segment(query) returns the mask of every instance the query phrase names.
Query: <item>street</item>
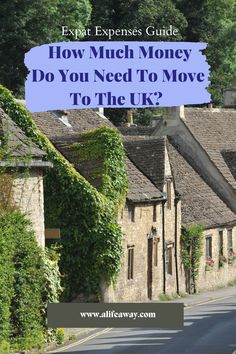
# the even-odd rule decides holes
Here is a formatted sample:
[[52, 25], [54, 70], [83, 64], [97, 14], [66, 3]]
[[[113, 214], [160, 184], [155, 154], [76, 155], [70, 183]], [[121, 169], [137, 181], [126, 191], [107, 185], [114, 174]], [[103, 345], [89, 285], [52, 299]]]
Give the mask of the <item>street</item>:
[[67, 353], [68, 354], [78, 354], [82, 353], [87, 354], [152, 354], [156, 353], [165, 354], [232, 354], [236, 348], [236, 296], [185, 309], [184, 330], [163, 330], [134, 328], [126, 329], [112, 329], [108, 332], [81, 345], [74, 345], [64, 351], [58, 351], [57, 354]]

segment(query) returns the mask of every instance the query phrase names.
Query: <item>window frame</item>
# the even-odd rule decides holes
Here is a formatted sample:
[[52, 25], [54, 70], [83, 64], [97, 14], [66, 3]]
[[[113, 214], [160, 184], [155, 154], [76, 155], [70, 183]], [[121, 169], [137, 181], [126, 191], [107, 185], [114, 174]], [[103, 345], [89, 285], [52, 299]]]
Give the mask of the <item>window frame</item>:
[[128, 207], [128, 220], [131, 222], [135, 222], [135, 205], [129, 204]]
[[[232, 227], [231, 229], [227, 229], [227, 249], [228, 253], [231, 252], [233, 252], [233, 232]], [[230, 243], [229, 241], [230, 238]]]
[[218, 233], [218, 250], [219, 256], [223, 256], [224, 252], [224, 247], [223, 234], [223, 230], [219, 230]]
[[167, 203], [167, 207], [170, 211], [171, 210], [172, 194], [172, 181], [171, 179], [167, 179], [166, 182], [166, 187]]
[[127, 246], [128, 257], [127, 272], [127, 279], [129, 280], [133, 280], [134, 278], [134, 246]]
[[173, 244], [169, 244], [171, 245], [167, 245], [166, 248], [165, 260], [166, 268], [166, 273], [169, 275], [173, 275]]
[[[205, 240], [205, 251], [206, 259], [209, 258], [213, 259], [212, 258], [212, 235], [210, 234], [208, 235], [206, 235]], [[209, 240], [209, 244], [208, 246], [208, 242]]]

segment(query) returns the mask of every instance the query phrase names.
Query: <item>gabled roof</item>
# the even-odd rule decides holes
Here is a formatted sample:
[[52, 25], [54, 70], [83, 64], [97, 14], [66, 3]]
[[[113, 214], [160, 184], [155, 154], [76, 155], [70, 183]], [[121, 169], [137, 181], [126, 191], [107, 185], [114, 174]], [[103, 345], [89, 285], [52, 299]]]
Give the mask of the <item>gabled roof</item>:
[[133, 202], [146, 202], [155, 201], [163, 199], [163, 196], [159, 189], [130, 161], [127, 157], [126, 162], [126, 168], [128, 176], [129, 187], [128, 190], [127, 199]]
[[124, 141], [124, 145], [128, 156], [131, 160], [142, 172], [147, 178], [149, 178], [156, 187], [162, 191], [164, 183], [165, 175], [165, 138], [161, 138], [159, 139], [155, 139], [141, 140], [143, 139], [128, 141]]
[[[81, 133], [98, 128], [104, 125], [114, 127], [112, 123], [105, 117], [90, 109], [85, 109], [81, 110], [54, 111], [47, 112], [33, 113], [32, 112], [32, 116], [39, 129], [52, 141], [56, 138], [60, 137], [64, 137], [72, 134]], [[62, 116], [65, 114], [67, 120], [70, 126], [65, 125], [59, 118], [59, 113], [60, 111]]]
[[0, 110], [0, 136], [1, 140], [5, 145], [7, 150], [9, 151], [10, 157], [19, 157], [32, 156], [32, 158], [41, 158], [47, 154], [40, 149], [28, 138], [26, 136], [20, 128], [12, 121], [8, 115], [7, 116], [1, 108]]
[[182, 224], [187, 225], [193, 223], [197, 223], [201, 224], [206, 228], [216, 227], [225, 225], [234, 224], [236, 221], [236, 216], [197, 173], [187, 162], [178, 151], [178, 147], [174, 145], [173, 141], [168, 138], [167, 148], [174, 179], [175, 187], [181, 197]]
[[185, 119], [184, 121], [187, 126], [206, 152], [211, 160], [233, 188], [236, 189], [236, 182], [235, 177], [232, 173], [232, 165], [230, 166], [225, 159], [224, 151], [236, 151], [236, 110], [232, 109], [224, 109], [192, 108], [185, 108]]
[[0, 163], [1, 166], [31, 166], [35, 166], [42, 167], [51, 166], [51, 164], [41, 159], [46, 156], [46, 153], [37, 147], [24, 133], [2, 109], [0, 109], [0, 138], [1, 146], [4, 150], [4, 155]]
[[[96, 161], [81, 161], [78, 156], [77, 150], [73, 148], [73, 144], [77, 143], [81, 141], [80, 135], [75, 135], [69, 136], [60, 139], [54, 140], [54, 144], [58, 151], [70, 162], [71, 162], [78, 172], [96, 188], [99, 190], [101, 186], [102, 181], [101, 177], [96, 172], [101, 166], [102, 162], [98, 160]], [[162, 199], [162, 194], [155, 186], [127, 157], [125, 160], [126, 169], [128, 177], [128, 184], [129, 186], [127, 196], [127, 200], [134, 202], [145, 202], [156, 201]]]
[[[80, 134], [90, 130], [96, 129], [105, 125], [115, 128], [111, 122], [108, 119], [94, 111], [89, 109], [83, 110], [70, 110], [66, 111], [66, 118], [70, 126], [66, 126], [58, 117], [54, 112], [38, 113], [31, 114], [38, 127], [52, 142], [57, 149], [68, 161], [74, 165], [78, 172], [96, 188], [99, 190], [101, 183], [101, 176], [94, 172], [101, 166], [101, 161], [81, 161], [72, 145], [79, 142], [81, 139]], [[129, 185], [127, 197], [128, 200], [134, 202], [152, 202], [162, 199], [162, 194], [156, 186], [127, 158], [125, 162]]]
[[[167, 147], [176, 190], [181, 197], [182, 219], [182, 224], [200, 223], [206, 228], [228, 225], [236, 223], [236, 216], [231, 210], [202, 178], [190, 165], [180, 152], [174, 138], [167, 138]], [[236, 169], [236, 111], [232, 110], [214, 110], [199, 108], [185, 108], [185, 123], [191, 131], [191, 132], [203, 147], [213, 162], [232, 185], [235, 185]], [[126, 148], [128, 155], [142, 171], [148, 177], [160, 188], [164, 180], [163, 173], [164, 169], [163, 152], [163, 148], [159, 142], [162, 139], [156, 139], [143, 129], [143, 135], [136, 129], [137, 135], [133, 136], [134, 132], [130, 127], [125, 130], [124, 144]]]

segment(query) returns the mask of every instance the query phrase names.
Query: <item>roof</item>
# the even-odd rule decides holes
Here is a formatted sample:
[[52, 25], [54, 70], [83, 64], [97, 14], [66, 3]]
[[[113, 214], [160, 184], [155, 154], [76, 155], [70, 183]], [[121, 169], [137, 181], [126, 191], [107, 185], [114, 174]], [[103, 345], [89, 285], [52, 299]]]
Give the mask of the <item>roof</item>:
[[228, 167], [229, 168], [232, 175], [236, 180], [236, 150], [222, 150], [221, 153]]
[[[77, 149], [73, 149], [73, 144], [78, 143], [82, 139], [77, 135], [72, 135], [54, 141], [55, 146], [69, 162], [71, 162], [78, 172], [96, 188], [99, 190], [102, 182], [101, 176], [100, 176], [95, 172], [101, 167], [102, 161], [97, 160], [89, 161], [81, 161], [78, 157]], [[127, 196], [127, 200], [134, 202], [145, 202], [156, 201], [162, 199], [162, 194], [148, 178], [144, 176], [142, 172], [127, 158], [125, 160], [126, 169], [128, 177], [128, 184], [129, 186]]]
[[156, 201], [164, 198], [162, 194], [158, 189], [127, 157], [126, 162], [126, 171], [127, 169], [129, 187], [128, 190], [127, 199], [133, 202], [145, 202]]
[[230, 156], [223, 153], [225, 152], [236, 151], [236, 110], [232, 109], [218, 109], [196, 108], [185, 108], [185, 118], [184, 122], [201, 145], [208, 155], [211, 160], [223, 175], [231, 186], [236, 189], [236, 184], [235, 175], [233, 175], [232, 164], [233, 160], [226, 158]]
[[[57, 112], [36, 113], [32, 114], [33, 119], [38, 127], [52, 142], [57, 149], [76, 169], [87, 180], [96, 188], [99, 190], [102, 182], [101, 177], [96, 172], [101, 165], [102, 161], [81, 161], [72, 145], [81, 141], [80, 134], [100, 127], [106, 125], [114, 128], [113, 124], [108, 119], [94, 111], [89, 109], [83, 110], [70, 110], [66, 111], [66, 118], [69, 125], [65, 125], [58, 117]], [[134, 202], [151, 202], [156, 201], [162, 198], [162, 194], [156, 186], [127, 158], [125, 161], [129, 185], [127, 197], [128, 200]]]
[[[42, 158], [46, 156], [46, 153], [37, 147], [24, 133], [2, 109], [0, 109], [0, 140], [2, 145], [6, 151], [6, 155], [0, 163], [1, 166], [30, 166], [40, 167], [51, 166], [51, 164], [42, 160]], [[30, 158], [30, 162], [25, 160], [26, 156]], [[8, 161], [6, 160], [11, 159]]]
[[[85, 109], [81, 110], [54, 111], [47, 112], [33, 113], [32, 112], [32, 116], [36, 124], [41, 131], [52, 141], [57, 138], [61, 137], [72, 136], [70, 135], [81, 133], [98, 128], [104, 125], [114, 127], [112, 123], [105, 117], [98, 113], [90, 109]], [[64, 115], [69, 123], [68, 125], [64, 124], [62, 120], [59, 119], [59, 114]]]
[[205, 228], [218, 227], [236, 222], [236, 216], [197, 173], [187, 162], [178, 151], [178, 147], [174, 145], [173, 141], [169, 140], [167, 143], [167, 147], [176, 190], [177, 190], [181, 197], [182, 224], [187, 225], [193, 223], [202, 224]]
[[138, 126], [131, 126], [129, 127], [118, 127], [118, 128], [122, 135], [127, 136], [127, 135], [132, 136], [146, 136], [150, 135], [154, 132], [155, 128], [156, 127]]
[[165, 175], [165, 138], [161, 138], [159, 139], [140, 140], [128, 141], [124, 141], [124, 145], [128, 156], [131, 160], [142, 172], [147, 178], [149, 178], [156, 187], [162, 191], [164, 183]]

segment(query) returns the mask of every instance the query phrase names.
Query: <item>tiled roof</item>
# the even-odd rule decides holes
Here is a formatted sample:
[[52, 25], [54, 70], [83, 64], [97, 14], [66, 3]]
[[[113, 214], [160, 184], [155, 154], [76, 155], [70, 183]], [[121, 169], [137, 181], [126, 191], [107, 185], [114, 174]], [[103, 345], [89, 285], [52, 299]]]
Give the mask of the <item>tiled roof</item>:
[[215, 109], [193, 108], [185, 108], [185, 123], [198, 141], [205, 150], [212, 161], [231, 185], [236, 189], [236, 183], [235, 178], [232, 173], [232, 169], [227, 163], [223, 155], [223, 151], [236, 151], [236, 110], [232, 109]]
[[78, 143], [82, 140], [78, 134], [75, 134], [70, 136], [68, 135], [59, 139], [54, 139], [53, 144], [57, 149], [75, 168], [81, 175], [85, 177], [86, 180], [96, 188], [99, 189], [102, 181], [100, 175], [93, 173], [101, 166], [102, 162], [100, 161], [82, 161], [79, 159], [77, 149], [73, 148], [73, 144]]
[[[78, 143], [81, 139], [79, 135], [81, 133], [101, 127], [103, 125], [114, 127], [110, 121], [91, 110], [87, 109], [88, 110], [68, 110], [66, 117], [71, 127], [67, 126], [62, 122], [58, 118], [53, 112], [40, 113], [36, 113], [32, 115], [35, 122], [38, 127], [52, 142], [61, 154], [70, 162], [71, 162], [81, 175], [93, 185], [97, 190], [101, 185], [101, 176], [94, 172], [101, 166], [101, 161], [81, 161], [78, 156], [75, 149], [71, 148], [74, 143]], [[161, 192], [156, 188], [152, 182], [139, 171], [129, 159], [126, 159], [126, 168], [128, 176], [129, 185], [127, 199], [134, 202], [147, 202], [159, 200], [162, 196]]]
[[198, 223], [207, 228], [221, 226], [236, 222], [236, 216], [214, 192], [185, 160], [182, 155], [178, 152], [178, 148], [174, 146], [173, 141], [168, 141], [167, 145], [169, 156], [171, 166], [174, 178], [175, 187], [178, 193], [180, 193], [181, 198], [182, 220], [182, 224], [185, 225], [193, 223]]
[[231, 173], [236, 180], [236, 150], [222, 150], [221, 153], [227, 165], [231, 172]]
[[22, 158], [29, 157], [35, 160], [41, 159], [47, 154], [40, 149], [28, 138], [26, 136], [20, 128], [6, 115], [2, 109], [0, 109], [0, 140], [2, 144], [6, 146], [7, 152], [8, 157]]
[[128, 192], [127, 199], [132, 201], [135, 202], [143, 202], [147, 201], [148, 202], [152, 201], [159, 200], [163, 197], [161, 193], [156, 187], [140, 170], [127, 158], [126, 161], [126, 168], [128, 176], [129, 187]]
[[[54, 138], [63, 137], [77, 133], [81, 133], [98, 128], [104, 125], [108, 126], [113, 127], [112, 123], [106, 118], [100, 115], [94, 111], [90, 109], [86, 109], [82, 110], [66, 110], [66, 117], [70, 126], [65, 125], [59, 118], [55, 111], [35, 113], [33, 113], [32, 116], [39, 129], [45, 134], [48, 138], [53, 140]], [[63, 112], [60, 113], [63, 114]]]
[[163, 189], [165, 174], [165, 137], [160, 139], [137, 140], [133, 141], [124, 141], [124, 145], [128, 156], [131, 160], [142, 172], [145, 176], [149, 178], [156, 187], [161, 190]]
[[[74, 135], [60, 140], [54, 140], [54, 144], [59, 151], [66, 157], [69, 162], [71, 162], [81, 175], [83, 175], [93, 186], [99, 190], [102, 181], [100, 176], [95, 172], [101, 167], [102, 162], [98, 160], [94, 161], [82, 161], [78, 158], [78, 154], [75, 149], [72, 148], [73, 143], [79, 142], [80, 140], [79, 136]], [[152, 182], [141, 173], [127, 157], [125, 162], [128, 179], [129, 186], [128, 190], [127, 199], [133, 202], [147, 202], [159, 200], [162, 196], [161, 192], [154, 186]]]
[[146, 136], [150, 135], [154, 132], [155, 128], [151, 127], [141, 126], [132, 126], [130, 127], [118, 127], [118, 128], [122, 135], [127, 136], [127, 135], [132, 136]]

